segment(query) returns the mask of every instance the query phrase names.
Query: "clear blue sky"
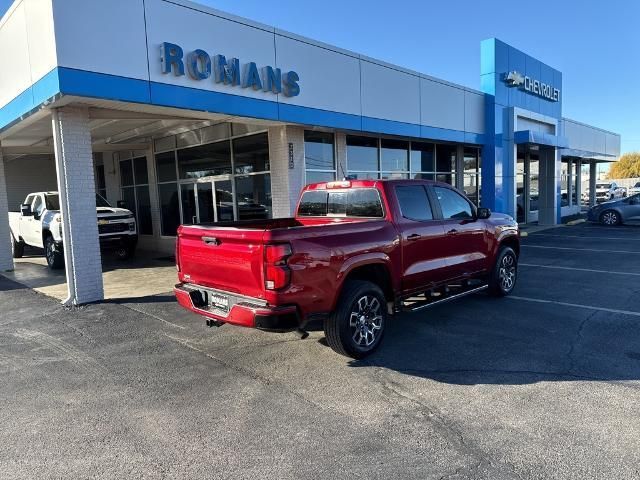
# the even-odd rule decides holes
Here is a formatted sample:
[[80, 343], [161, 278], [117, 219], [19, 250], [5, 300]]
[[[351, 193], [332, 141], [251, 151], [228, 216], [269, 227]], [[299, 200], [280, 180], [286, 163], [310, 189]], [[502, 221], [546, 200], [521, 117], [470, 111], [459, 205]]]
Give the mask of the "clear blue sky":
[[[540, 1], [455, 0], [441, 1], [397, 0], [390, 2], [355, 0], [325, 0], [319, 1], [281, 0], [274, 2], [251, 0], [196, 0], [210, 6], [431, 75], [479, 89], [480, 40], [497, 37], [563, 72], [563, 111], [565, 116], [613, 131], [622, 133], [622, 151], [640, 150], [640, 3], [634, 0], [574, 0]], [[0, 0], [0, 10], [3, 14], [12, 1]]]

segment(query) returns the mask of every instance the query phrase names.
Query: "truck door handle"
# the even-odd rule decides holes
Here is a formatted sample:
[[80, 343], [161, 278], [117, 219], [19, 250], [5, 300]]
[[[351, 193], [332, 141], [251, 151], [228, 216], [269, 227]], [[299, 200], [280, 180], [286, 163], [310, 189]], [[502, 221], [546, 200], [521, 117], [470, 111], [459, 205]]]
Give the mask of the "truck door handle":
[[203, 236], [202, 239], [203, 242], [208, 245], [216, 245], [216, 246], [220, 244], [220, 240], [214, 237], [211, 237]]
[[448, 235], [456, 235], [458, 234], [458, 230], [456, 229], [452, 229], [447, 232]]
[[417, 234], [412, 234], [407, 237], [407, 240], [412, 241], [413, 241], [417, 240], [421, 238], [421, 235]]

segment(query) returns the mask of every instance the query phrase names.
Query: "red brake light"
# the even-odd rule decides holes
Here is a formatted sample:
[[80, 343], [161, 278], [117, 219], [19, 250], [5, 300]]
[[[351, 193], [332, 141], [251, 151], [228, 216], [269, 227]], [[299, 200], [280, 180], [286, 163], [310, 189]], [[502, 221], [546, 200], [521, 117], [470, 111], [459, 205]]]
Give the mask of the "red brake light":
[[290, 282], [290, 270], [287, 264], [287, 260], [292, 254], [292, 250], [290, 244], [276, 244], [274, 245], [265, 245], [265, 288], [268, 290], [277, 290], [286, 287]]
[[332, 181], [334, 182], [329, 182], [325, 185], [327, 189], [340, 188], [350, 188], [351, 186], [351, 182], [349, 181]]

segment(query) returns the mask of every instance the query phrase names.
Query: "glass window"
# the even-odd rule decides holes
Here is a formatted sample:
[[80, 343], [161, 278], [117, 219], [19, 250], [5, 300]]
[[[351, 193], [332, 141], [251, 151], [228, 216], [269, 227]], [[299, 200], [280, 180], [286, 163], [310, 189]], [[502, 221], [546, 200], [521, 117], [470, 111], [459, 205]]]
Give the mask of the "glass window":
[[144, 184], [148, 184], [148, 178], [147, 161], [146, 157], [140, 157], [133, 159], [134, 174], [135, 184], [137, 185]]
[[476, 173], [479, 169], [479, 149], [474, 147], [464, 147], [464, 173]]
[[[104, 197], [99, 194], [96, 194], [96, 207], [99, 208], [111, 208], [111, 206]], [[56, 194], [56, 199], [58, 198]]]
[[328, 193], [325, 191], [306, 191], [302, 196], [298, 211], [298, 216], [324, 216], [327, 212], [327, 207]]
[[375, 171], [369, 172], [354, 172], [350, 171], [348, 175], [349, 179], [356, 180], [378, 179], [379, 177], [379, 173]]
[[473, 218], [473, 211], [468, 201], [458, 193], [448, 188], [436, 187], [434, 189], [440, 205], [444, 219], [458, 219]]
[[334, 148], [334, 135], [331, 133], [308, 131], [304, 131], [305, 151], [305, 168], [308, 170], [324, 170], [335, 171]]
[[97, 193], [103, 196], [106, 196], [106, 185], [105, 170], [104, 165], [97, 165], [95, 169], [95, 179], [96, 189]]
[[[378, 165], [378, 138], [366, 137], [346, 136], [347, 150], [347, 163], [349, 172], [376, 172], [379, 170]], [[376, 176], [369, 178], [377, 178], [377, 174]]]
[[45, 195], [45, 201], [47, 210], [51, 211], [55, 211], [60, 210], [59, 195], [57, 194], [53, 194], [49, 195]]
[[239, 220], [272, 218], [272, 208], [271, 185], [270, 174], [265, 174], [261, 175], [241, 176], [235, 177], [236, 187], [236, 194]]
[[169, 183], [167, 184], [159, 184], [158, 186], [161, 215], [161, 229], [162, 235], [169, 236], [175, 236], [180, 222], [180, 214], [177, 183]]
[[443, 173], [455, 172], [455, 168], [457, 151], [457, 146], [453, 145], [438, 144], [436, 147], [436, 171]]
[[[410, 158], [411, 164], [411, 172], [434, 172], [435, 170], [434, 154], [435, 148], [434, 144], [418, 142], [411, 142], [411, 154]], [[418, 176], [413, 178], [419, 178]]]
[[233, 144], [234, 166], [236, 174], [244, 174], [267, 171], [270, 169], [269, 162], [269, 154], [268, 133], [239, 138], [233, 140]]
[[324, 172], [312, 171], [306, 170], [306, 184], [310, 184], [314, 183], [335, 181], [335, 172]]
[[147, 235], [153, 235], [153, 229], [151, 213], [151, 208], [149, 190], [149, 186], [137, 186], [136, 189], [138, 224], [138, 229], [139, 233]]
[[379, 194], [376, 189], [356, 189], [347, 191], [334, 191], [330, 192], [322, 191], [308, 191], [303, 194], [298, 211], [298, 216], [323, 216], [330, 215], [354, 217], [369, 217], [378, 218], [383, 216], [383, 211]]
[[127, 187], [122, 189], [122, 199], [124, 202], [124, 208], [129, 210], [136, 215], [137, 213], [135, 197], [135, 191], [134, 187]]
[[436, 174], [435, 177], [436, 181], [445, 183], [449, 184], [453, 186], [455, 185], [455, 175], [447, 174]]
[[394, 173], [397, 172], [408, 172], [409, 168], [408, 163], [409, 142], [386, 139], [381, 139], [381, 170]]
[[403, 217], [414, 220], [423, 221], [433, 219], [432, 209], [425, 188], [421, 185], [416, 185], [414, 186], [400, 186], [396, 187], [396, 194]]
[[195, 179], [209, 176], [231, 174], [231, 158], [230, 145], [228, 141], [224, 141], [201, 146], [182, 149], [177, 152], [179, 173], [181, 179]]
[[175, 152], [171, 151], [156, 155], [156, 167], [158, 182], [176, 181], [176, 175]]
[[380, 177], [380, 178], [385, 179], [407, 179], [409, 178], [409, 174], [407, 173], [393, 172], [381, 172]]
[[132, 165], [132, 160], [124, 160], [120, 162], [120, 178], [122, 186], [130, 186], [134, 184], [133, 170]]
[[35, 215], [39, 217], [42, 213], [44, 209], [44, 203], [43, 203], [41, 195], [37, 195], [33, 203], [32, 210]]
[[464, 175], [464, 183], [463, 188], [468, 198], [477, 206], [479, 202], [479, 175]]
[[348, 197], [347, 210], [346, 212], [347, 216], [356, 217], [383, 217], [383, 211], [380, 197], [378, 191], [375, 189], [356, 189], [349, 192]]

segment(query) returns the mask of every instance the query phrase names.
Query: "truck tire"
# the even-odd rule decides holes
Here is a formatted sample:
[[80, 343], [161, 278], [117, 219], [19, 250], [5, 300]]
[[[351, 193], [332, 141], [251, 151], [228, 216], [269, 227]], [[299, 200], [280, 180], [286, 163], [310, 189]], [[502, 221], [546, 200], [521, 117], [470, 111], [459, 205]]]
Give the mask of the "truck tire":
[[18, 241], [14, 238], [13, 234], [11, 234], [12, 256], [14, 258], [22, 258], [24, 254], [25, 243]]
[[513, 290], [515, 286], [517, 278], [517, 270], [518, 258], [513, 249], [504, 245], [500, 249], [493, 269], [489, 279], [489, 294], [500, 297], [509, 295]]
[[340, 296], [336, 309], [324, 323], [324, 330], [327, 343], [337, 353], [357, 359], [363, 358], [374, 352], [381, 343], [385, 330], [387, 318], [386, 299], [381, 289], [376, 284], [365, 281], [353, 280], [346, 283]]
[[48, 266], [52, 270], [58, 270], [64, 268], [64, 257], [62, 252], [58, 250], [55, 244], [54, 238], [50, 235], [45, 238], [44, 246], [45, 250], [45, 256]]
[[134, 256], [136, 247], [131, 245], [129, 245], [123, 246], [125, 245], [118, 247], [115, 251], [115, 256], [119, 259], [117, 260], [122, 260], [122, 261], [130, 259]]

